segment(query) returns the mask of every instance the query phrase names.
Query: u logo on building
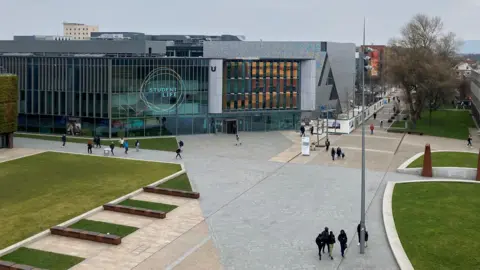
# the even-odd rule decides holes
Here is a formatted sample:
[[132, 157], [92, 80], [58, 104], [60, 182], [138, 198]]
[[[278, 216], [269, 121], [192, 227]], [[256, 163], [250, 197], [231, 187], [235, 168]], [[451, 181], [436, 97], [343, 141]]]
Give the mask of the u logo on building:
[[215, 72], [216, 70], [216, 66], [211, 66], [210, 68], [211, 72]]

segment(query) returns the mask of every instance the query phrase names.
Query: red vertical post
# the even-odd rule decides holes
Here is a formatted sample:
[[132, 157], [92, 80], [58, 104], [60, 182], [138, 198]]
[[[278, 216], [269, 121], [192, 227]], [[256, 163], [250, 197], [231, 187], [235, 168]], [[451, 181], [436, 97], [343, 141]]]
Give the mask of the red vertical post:
[[423, 163], [422, 176], [425, 177], [432, 177], [433, 175], [432, 160], [431, 153], [431, 149], [430, 144], [426, 144], [425, 149]]
[[477, 164], [477, 171], [476, 180], [479, 181], [480, 181], [480, 151], [479, 149], [479, 154]]

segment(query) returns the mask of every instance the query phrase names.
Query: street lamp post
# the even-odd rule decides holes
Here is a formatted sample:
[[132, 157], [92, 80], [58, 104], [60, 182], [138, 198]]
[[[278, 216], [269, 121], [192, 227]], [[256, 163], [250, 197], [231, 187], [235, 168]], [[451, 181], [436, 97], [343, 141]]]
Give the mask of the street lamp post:
[[371, 68], [368, 64], [369, 58], [366, 54], [370, 48], [367, 49], [365, 46], [365, 19], [364, 17], [363, 28], [363, 44], [361, 52], [361, 58], [363, 62], [362, 75], [362, 117], [361, 115], [362, 122], [362, 158], [361, 181], [361, 209], [360, 232], [359, 236], [360, 240], [360, 253], [363, 254], [365, 253], [365, 185], [366, 162], [365, 155], [365, 71], [367, 71]]

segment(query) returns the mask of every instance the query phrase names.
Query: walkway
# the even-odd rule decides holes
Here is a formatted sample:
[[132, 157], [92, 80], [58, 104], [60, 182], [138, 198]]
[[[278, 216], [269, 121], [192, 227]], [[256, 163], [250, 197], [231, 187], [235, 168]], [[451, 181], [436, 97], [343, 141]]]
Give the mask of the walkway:
[[[349, 135], [331, 136], [332, 146], [340, 145], [348, 155], [344, 160], [332, 161], [323, 150], [310, 159], [300, 156], [289, 161], [269, 161], [291, 147], [298, 147], [300, 138], [296, 132], [240, 133], [243, 146], [236, 146], [233, 135], [215, 135], [181, 136], [182, 140], [186, 143], [182, 160], [195, 187], [203, 196], [199, 201], [205, 220], [199, 224], [208, 224], [208, 231], [213, 243], [198, 237], [204, 245], [194, 251], [188, 251], [182, 256], [174, 255], [177, 269], [181, 268], [182, 262], [195, 261], [197, 257], [211, 257], [215, 246], [225, 269], [397, 269], [385, 235], [381, 213], [381, 198], [387, 181], [415, 180], [419, 177], [398, 174], [393, 171], [401, 160], [423, 150], [425, 140], [430, 141], [432, 148], [459, 145], [460, 143], [418, 136], [406, 135], [403, 139], [401, 134], [388, 133], [377, 129], [374, 135], [368, 135], [366, 140], [367, 152], [366, 194], [367, 204], [367, 226], [370, 236], [370, 243], [365, 255], [358, 254], [356, 229], [360, 216], [360, 164], [361, 133], [357, 131]], [[338, 233], [340, 229], [345, 229], [351, 242], [345, 259], [340, 259], [338, 247], [335, 251], [335, 260], [318, 261], [314, 238], [326, 225]], [[20, 147], [85, 153], [85, 145], [68, 144], [66, 148], [60, 148], [58, 143], [18, 138], [15, 144]], [[132, 151], [129, 158], [175, 162], [174, 153], [143, 150], [137, 153]], [[167, 253], [160, 254], [161, 250], [146, 259], [138, 269], [144, 269], [162, 263]], [[218, 269], [205, 263], [198, 262], [197, 267], [208, 266], [212, 269]], [[181, 237], [169, 244], [173, 248]], [[102, 155], [99, 149], [96, 154]]]

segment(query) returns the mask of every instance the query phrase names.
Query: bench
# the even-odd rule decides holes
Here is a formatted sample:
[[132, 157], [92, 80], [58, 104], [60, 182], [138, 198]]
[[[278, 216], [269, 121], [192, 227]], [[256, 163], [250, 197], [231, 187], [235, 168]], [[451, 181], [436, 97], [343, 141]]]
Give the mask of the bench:
[[144, 187], [143, 189], [145, 192], [159, 194], [186, 198], [199, 199], [201, 195], [197, 192], [186, 191], [173, 189], [164, 188], [152, 187]]
[[103, 206], [104, 210], [130, 214], [148, 217], [163, 219], [166, 217], [166, 213], [164, 212], [135, 207], [112, 204], [106, 204], [104, 205]]
[[121, 237], [116, 235], [106, 234], [83, 230], [59, 226], [54, 227], [50, 228], [50, 232], [54, 235], [56, 235], [74, 238], [85, 240], [113, 245], [117, 245], [121, 244]]

